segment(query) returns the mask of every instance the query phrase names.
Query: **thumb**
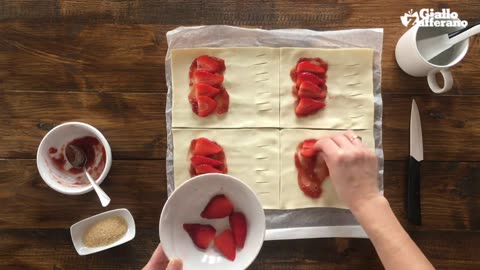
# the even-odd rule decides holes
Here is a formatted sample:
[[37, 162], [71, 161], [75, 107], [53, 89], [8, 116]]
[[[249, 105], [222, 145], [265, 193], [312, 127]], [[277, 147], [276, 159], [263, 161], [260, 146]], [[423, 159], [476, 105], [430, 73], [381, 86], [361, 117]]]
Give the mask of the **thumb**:
[[183, 268], [183, 264], [181, 260], [179, 259], [174, 259], [172, 260], [171, 260], [166, 269], [167, 270], [182, 270]]

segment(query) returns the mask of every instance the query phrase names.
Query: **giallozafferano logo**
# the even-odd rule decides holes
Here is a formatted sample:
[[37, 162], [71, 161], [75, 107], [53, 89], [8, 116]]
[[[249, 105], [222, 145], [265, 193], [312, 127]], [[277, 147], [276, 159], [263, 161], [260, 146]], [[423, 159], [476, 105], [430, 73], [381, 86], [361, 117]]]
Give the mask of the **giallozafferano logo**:
[[437, 12], [433, 9], [424, 8], [417, 12], [411, 9], [406, 13], [402, 16], [400, 16], [401, 21], [404, 26], [409, 27], [417, 24], [421, 27], [466, 27], [468, 24], [468, 22], [464, 20], [460, 20], [457, 12], [451, 12], [449, 8], [443, 9]]

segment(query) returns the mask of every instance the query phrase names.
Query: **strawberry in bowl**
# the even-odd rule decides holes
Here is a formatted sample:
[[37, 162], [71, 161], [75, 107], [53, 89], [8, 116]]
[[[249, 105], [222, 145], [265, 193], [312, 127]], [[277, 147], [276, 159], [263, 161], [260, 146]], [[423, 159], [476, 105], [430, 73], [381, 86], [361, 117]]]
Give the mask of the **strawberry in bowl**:
[[245, 269], [253, 262], [260, 250], [264, 240], [265, 230], [265, 217], [262, 205], [252, 190], [240, 180], [225, 174], [210, 173], [197, 176], [189, 180], [177, 188], [171, 195], [164, 206], [160, 219], [160, 239], [166, 255], [170, 258], [179, 258], [183, 260], [184, 269], [240, 270]]

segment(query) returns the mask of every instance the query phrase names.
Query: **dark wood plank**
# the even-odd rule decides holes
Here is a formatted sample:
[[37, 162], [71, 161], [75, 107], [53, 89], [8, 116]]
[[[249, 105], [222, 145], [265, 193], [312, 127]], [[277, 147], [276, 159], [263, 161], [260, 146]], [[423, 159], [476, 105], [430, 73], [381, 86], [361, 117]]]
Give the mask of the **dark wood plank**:
[[456, 230], [461, 231], [480, 230], [480, 217], [478, 214], [480, 210], [480, 162], [432, 162], [424, 161], [421, 166], [421, 195], [422, 227], [416, 227], [409, 224], [406, 217], [405, 206], [407, 174], [408, 160], [403, 162], [391, 161], [385, 163], [385, 170], [384, 181], [385, 195], [398, 218], [407, 229], [412, 231], [447, 230]]
[[0, 245], [0, 268], [12, 270], [24, 270], [28, 269], [49, 270], [54, 269], [58, 270], [77, 269], [103, 269], [107, 270], [122, 269], [141, 269], [148, 260], [159, 241], [158, 230], [152, 229], [136, 229], [136, 237], [131, 241], [118, 247], [96, 254], [85, 256], [79, 256], [73, 246], [68, 229], [30, 229], [26, 230], [4, 229], [0, 229], [0, 239], [2, 239], [2, 245]]
[[[110, 250], [87, 256], [78, 256], [73, 248], [68, 229], [36, 229], [28, 230], [0, 229], [0, 238], [3, 242], [0, 246], [0, 268], [12, 270], [35, 269], [102, 269], [108, 270], [119, 269], [141, 269], [149, 259], [158, 242], [158, 229], [138, 229], [136, 236], [132, 241]], [[383, 269], [372, 245], [368, 239], [310, 239], [306, 240], [276, 241], [265, 242], [260, 254], [249, 269], [262, 270], [278, 270], [291, 269], [306, 270], [321, 269]], [[419, 232], [412, 234], [413, 238], [438, 269], [474, 270], [480, 268], [480, 260], [476, 253], [480, 247], [480, 233], [451, 232], [447, 234], [443, 232]]]
[[[479, 269], [480, 220], [478, 216], [480, 157], [478, 130], [480, 72], [477, 67], [480, 54], [480, 37], [471, 38], [467, 57], [452, 70], [455, 81], [454, 90], [443, 97], [435, 96], [429, 91], [425, 78], [412, 78], [403, 73], [395, 63], [394, 50], [396, 42], [406, 29], [399, 21], [399, 16], [410, 9], [431, 8], [449, 8], [471, 23], [478, 19], [480, 2], [471, 0], [431, 2], [427, 1], [313, 1], [306, 0], [252, 1], [217, 0], [207, 1], [181, 1], [47, 0], [43, 1], [0, 1], [0, 128], [0, 223], [0, 269], [139, 269], [144, 265], [158, 242], [158, 217], [166, 199], [165, 182], [165, 123], [164, 114], [165, 94], [164, 57], [167, 49], [165, 35], [167, 31], [182, 25], [226, 24], [269, 29], [280, 28], [306, 28], [317, 30], [381, 27], [385, 28], [382, 86], [385, 104], [384, 121], [384, 148], [387, 161], [385, 168], [385, 193], [398, 217], [438, 269]], [[74, 252], [67, 228], [78, 220], [103, 211], [93, 193], [80, 196], [61, 195], [47, 187], [39, 177], [34, 160], [36, 149], [43, 135], [58, 123], [73, 120], [89, 122], [99, 128], [110, 141], [115, 159], [110, 175], [102, 186], [112, 195], [112, 204], [108, 209], [127, 207], [132, 211], [139, 229], [134, 241], [112, 250], [91, 256], [81, 257]], [[267, 242], [251, 269], [383, 269], [369, 240], [347, 239], [317, 239], [274, 242]], [[407, 224], [403, 208], [405, 188], [406, 157], [408, 153], [408, 123], [412, 96], [416, 97], [422, 115], [425, 143], [425, 159], [422, 170], [422, 201], [424, 225], [416, 228]]]
[[412, 98], [416, 99], [420, 113], [422, 125], [425, 160], [438, 161], [475, 161], [480, 160], [480, 154], [477, 147], [472, 147], [480, 144], [480, 133], [478, 129], [480, 125], [480, 107], [477, 105], [480, 100], [476, 97], [456, 96], [415, 96], [411, 97], [392, 95], [384, 95], [383, 132], [383, 142], [386, 160], [402, 160], [409, 155], [409, 127]]
[[103, 208], [94, 192], [76, 196], [63, 195], [48, 187], [40, 177], [34, 160], [0, 160], [0, 203], [3, 207], [0, 211], [0, 228], [68, 228], [77, 221], [101, 212], [124, 207], [130, 210], [136, 221], [136, 226], [140, 228], [152, 228], [157, 227], [162, 207], [166, 200], [166, 184], [165, 161], [161, 160], [124, 161], [115, 160], [112, 164], [111, 172], [101, 185], [112, 200], [108, 208]]
[[[59, 194], [48, 187], [38, 175], [35, 160], [0, 160], [0, 203], [3, 207], [0, 213], [0, 228], [67, 228], [77, 221], [103, 211], [94, 192], [79, 196], [71, 196]], [[423, 227], [406, 227], [411, 231], [437, 230], [462, 231], [480, 230], [479, 204], [480, 198], [480, 163], [476, 162], [459, 163], [453, 162], [424, 162], [422, 168], [422, 195]], [[152, 228], [157, 226], [162, 207], [167, 198], [164, 160], [149, 160], [129, 161], [115, 160], [110, 173], [102, 186], [112, 198], [112, 202], [108, 209], [126, 207], [132, 212], [139, 228]], [[406, 177], [406, 162], [386, 162], [385, 171], [385, 194], [395, 212], [403, 224], [407, 226], [404, 204]]]
[[32, 24], [6, 23], [0, 25], [0, 90], [73, 91], [98, 91], [151, 92], [166, 91], [164, 67], [164, 60], [166, 53], [166, 43], [164, 34], [158, 35], [154, 26], [142, 25], [118, 25], [60, 24]]
[[46, 132], [62, 122], [77, 121], [89, 123], [99, 129], [105, 136], [109, 142], [115, 159], [147, 159], [164, 158], [166, 153], [165, 109], [165, 94], [148, 94], [106, 93], [100, 92], [78, 93], [0, 92], [0, 99], [2, 103], [0, 107], [0, 158], [34, 158], [39, 144]]
[[[82, 121], [92, 124], [102, 131], [111, 144], [115, 159], [165, 159], [166, 135], [166, 127], [164, 115], [165, 94], [155, 93], [130, 94], [120, 93], [104, 93], [90, 92], [86, 93], [14, 92], [7, 91], [0, 94], [4, 106], [0, 107], [0, 122], [4, 123], [0, 128], [0, 158], [34, 158], [39, 143], [46, 132], [58, 124], [69, 121]], [[480, 125], [480, 96], [463, 97], [459, 96], [416, 96], [422, 119], [425, 154], [425, 159], [435, 161], [474, 161], [480, 159], [480, 148], [470, 146], [480, 145], [480, 133], [478, 129]], [[384, 137], [384, 151], [387, 160], [404, 160], [409, 151], [409, 118], [411, 106], [411, 97], [400, 95], [384, 95]]]
[[[167, 31], [173, 29], [175, 25], [133, 25], [69, 23], [65, 24], [45, 23], [0, 23], [0, 90], [63, 91], [81, 91], [166, 92], [164, 69], [164, 60], [167, 48], [165, 35]], [[426, 95], [433, 95], [429, 89], [425, 78], [414, 78], [402, 72], [397, 65], [394, 56], [394, 49], [397, 40], [406, 29], [398, 19], [399, 14], [390, 14], [396, 20], [385, 26], [384, 50], [382, 65], [383, 72], [382, 93]], [[461, 94], [478, 95], [480, 82], [480, 72], [477, 67], [476, 59], [480, 57], [480, 37], [472, 38], [469, 52], [463, 61], [453, 69], [455, 87], [448, 95], [457, 95]], [[314, 21], [306, 20], [311, 23], [302, 27], [321, 30], [330, 25], [328, 21], [323, 24], [322, 20]], [[286, 14], [279, 19], [287, 24], [280, 27], [288, 27], [291, 20], [300, 17]], [[331, 12], [339, 7], [326, 9], [314, 16], [327, 16], [325, 12]], [[258, 17], [259, 26], [264, 26]], [[320, 27], [317, 22], [322, 22]], [[334, 18], [336, 14], [329, 17]]]
[[[473, 0], [459, 2], [452, 0], [439, 3], [432, 3], [426, 0], [397, 2], [393, 0], [383, 1], [369, 1], [361, 3], [353, 0], [341, 1], [310, 1], [306, 0], [256, 1], [240, 2], [233, 0], [191, 1], [165, 1], [161, 2], [149, 0], [140, 1], [90, 0], [46, 0], [41, 2], [29, 1], [6, 1], [1, 3], [0, 21], [16, 20], [42, 22], [60, 21], [64, 22], [75, 21], [91, 23], [111, 23], [134, 24], [142, 23], [157, 24], [209, 24], [278, 25], [278, 24], [295, 26], [316, 25], [321, 28], [325, 24], [345, 27], [366, 26], [376, 26], [380, 23], [388, 25], [398, 20], [399, 12], [405, 12], [412, 8], [420, 9], [424, 7], [439, 8], [449, 8], [460, 13], [461, 18], [472, 19], [477, 17], [476, 9], [480, 8], [480, 4]], [[369, 16], [371, 11], [378, 11], [377, 17]], [[393, 6], [396, 8], [386, 9], [385, 6]]]
[[[314, 239], [310, 240], [278, 241], [266, 242], [259, 257], [253, 264], [252, 269], [263, 269], [267, 270], [279, 269], [300, 269], [304, 270], [323, 269], [384, 269], [380, 263], [374, 249], [369, 240], [363, 239]], [[479, 245], [476, 239], [480, 238], [480, 233], [448, 232], [448, 236], [443, 232], [417, 232], [410, 235], [437, 269], [476, 269], [480, 266], [480, 262], [475, 250], [478, 250]]]

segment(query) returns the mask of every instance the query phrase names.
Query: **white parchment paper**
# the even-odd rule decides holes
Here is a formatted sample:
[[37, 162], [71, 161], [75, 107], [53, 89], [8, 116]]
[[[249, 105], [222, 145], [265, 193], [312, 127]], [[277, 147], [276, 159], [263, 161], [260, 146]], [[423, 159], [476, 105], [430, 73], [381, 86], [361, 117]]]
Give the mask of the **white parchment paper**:
[[[168, 49], [165, 62], [166, 80], [168, 89], [166, 109], [167, 139], [168, 144], [166, 161], [167, 181], [167, 189], [169, 196], [174, 189], [172, 120], [172, 111], [171, 50], [182, 48], [211, 47], [251, 47], [255, 46], [272, 47], [343, 48], [370, 48], [374, 50], [373, 73], [375, 116], [374, 130], [376, 149], [376, 153], [379, 159], [379, 185], [383, 193], [383, 179], [384, 159], [382, 147], [382, 111], [383, 107], [381, 95], [381, 59], [383, 43], [383, 29], [359, 29], [335, 31], [316, 31], [301, 29], [285, 29], [273, 30], [251, 29], [220, 25], [212, 26], [180, 27], [167, 33]], [[353, 237], [366, 238], [367, 236], [349, 210], [332, 208], [306, 208], [308, 209], [284, 210], [266, 210], [266, 223], [267, 227], [266, 240], [273, 240], [328, 237]]]

